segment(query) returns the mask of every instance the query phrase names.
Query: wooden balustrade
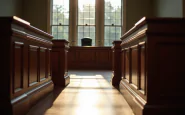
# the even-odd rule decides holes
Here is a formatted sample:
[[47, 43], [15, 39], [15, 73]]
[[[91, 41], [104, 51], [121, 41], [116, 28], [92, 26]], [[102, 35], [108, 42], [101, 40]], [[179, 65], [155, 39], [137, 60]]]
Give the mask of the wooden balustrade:
[[68, 56], [69, 42], [64, 39], [62, 40], [52, 40], [53, 44], [52, 51], [52, 79], [54, 83], [54, 85], [58, 86], [62, 86], [63, 87], [69, 84], [70, 82], [70, 78], [68, 74]]
[[1, 59], [1, 68], [0, 70], [1, 74], [0, 87], [2, 88], [0, 98], [0, 107], [1, 109], [0, 114], [5, 115], [25, 115], [32, 106], [41, 98], [45, 95], [53, 90], [53, 83], [51, 79], [50, 53], [51, 52], [52, 44], [51, 40], [52, 36], [30, 25], [30, 23], [23, 20], [19, 18], [14, 16], [15, 17], [0, 17], [0, 37]]
[[100, 69], [105, 70], [111, 70], [112, 66], [112, 56], [111, 47], [85, 47], [71, 46], [69, 50], [68, 62], [68, 66], [69, 70], [72, 69], [78, 70], [91, 69], [96, 70]]
[[133, 110], [135, 115], [177, 115], [185, 113], [185, 78], [185, 19], [177, 18], [144, 18], [137, 22], [134, 27], [121, 37], [122, 41], [121, 45], [122, 49], [121, 59], [122, 61], [122, 79], [120, 83], [120, 91], [123, 95]]

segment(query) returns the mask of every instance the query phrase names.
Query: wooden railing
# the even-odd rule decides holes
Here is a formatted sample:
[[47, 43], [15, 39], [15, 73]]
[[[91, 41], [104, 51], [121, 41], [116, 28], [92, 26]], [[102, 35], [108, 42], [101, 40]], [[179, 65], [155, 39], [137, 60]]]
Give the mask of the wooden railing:
[[1, 59], [1, 71], [0, 69], [1, 74], [0, 87], [2, 88], [0, 97], [1, 109], [0, 113], [3, 115], [25, 115], [32, 106], [42, 97], [53, 90], [53, 83], [51, 79], [51, 72], [50, 57], [52, 46], [52, 41], [51, 43], [52, 36], [30, 25], [30, 23], [23, 20], [17, 17], [0, 17], [0, 37]]
[[68, 61], [68, 67], [69, 71], [71, 69], [81, 70], [88, 69], [98, 70], [100, 69], [111, 70], [112, 66], [112, 54], [111, 47], [85, 47], [71, 46], [69, 50]]
[[177, 18], [155, 18], [151, 19], [147, 18], [143, 18], [137, 23], [136, 23], [134, 27], [121, 37], [122, 41], [121, 45], [122, 47], [122, 52], [121, 56], [122, 60], [122, 79], [120, 83], [120, 91], [123, 95], [133, 110], [135, 115], [178, 115], [185, 112], [185, 77], [185, 19]]

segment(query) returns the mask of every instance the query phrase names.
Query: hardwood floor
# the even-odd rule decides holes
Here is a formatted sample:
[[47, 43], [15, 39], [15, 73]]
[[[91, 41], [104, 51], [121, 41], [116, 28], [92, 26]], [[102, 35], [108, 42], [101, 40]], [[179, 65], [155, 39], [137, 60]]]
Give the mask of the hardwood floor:
[[131, 108], [129, 106], [123, 97], [119, 92], [118, 90], [111, 86], [110, 82], [111, 76], [111, 71], [70, 71], [70, 84], [64, 89], [59, 88], [55, 88], [55, 89], [52, 94], [51, 94], [42, 100], [35, 106], [31, 109], [27, 115], [133, 115]]

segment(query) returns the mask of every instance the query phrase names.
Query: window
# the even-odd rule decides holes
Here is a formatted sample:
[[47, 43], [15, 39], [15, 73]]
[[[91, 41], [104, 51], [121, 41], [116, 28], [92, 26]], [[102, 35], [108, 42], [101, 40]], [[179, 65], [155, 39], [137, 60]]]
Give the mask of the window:
[[104, 7], [104, 46], [110, 46], [112, 45], [112, 41], [117, 40], [119, 40], [121, 36], [122, 20], [122, 15], [121, 8], [122, 10], [121, 4], [121, 0], [105, 0]]
[[52, 20], [52, 24], [51, 26], [52, 30], [52, 34], [54, 37], [54, 39], [67, 39], [68, 41], [69, 29], [69, 0], [53, 0], [53, 5]]
[[[52, 21], [51, 28], [52, 34], [54, 37], [54, 39], [67, 39], [70, 43], [70, 45], [76, 45], [81, 46], [81, 39], [86, 37], [90, 37], [92, 40], [92, 45], [95, 46], [111, 46], [114, 39], [115, 40], [120, 40], [120, 39], [122, 32], [122, 0], [53, 0]], [[70, 16], [70, 21], [69, 19]]]
[[95, 43], [95, 0], [78, 0], [78, 45], [81, 46], [81, 39], [85, 37], [90, 37], [92, 40], [92, 44], [94, 47]]

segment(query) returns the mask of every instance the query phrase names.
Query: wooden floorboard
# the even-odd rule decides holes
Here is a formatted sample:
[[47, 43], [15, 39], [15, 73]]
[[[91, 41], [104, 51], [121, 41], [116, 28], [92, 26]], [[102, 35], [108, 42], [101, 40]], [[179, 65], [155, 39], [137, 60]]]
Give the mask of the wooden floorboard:
[[60, 88], [55, 88], [55, 90], [48, 96], [42, 100], [36, 105], [31, 109], [27, 115], [133, 115], [132, 111], [128, 104], [118, 90], [111, 86], [110, 82], [111, 78], [111, 71], [70, 71], [70, 84], [65, 88], [64, 89]]

